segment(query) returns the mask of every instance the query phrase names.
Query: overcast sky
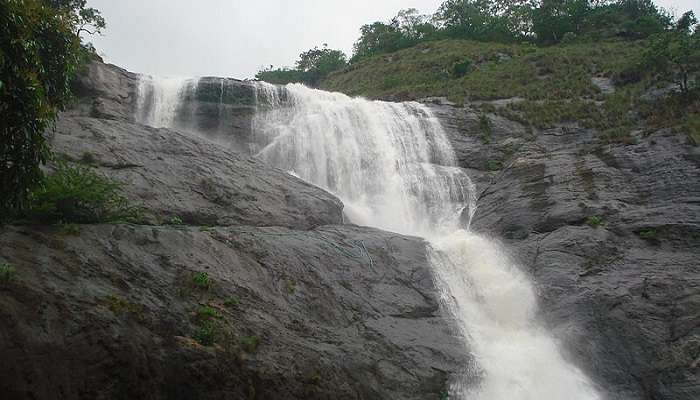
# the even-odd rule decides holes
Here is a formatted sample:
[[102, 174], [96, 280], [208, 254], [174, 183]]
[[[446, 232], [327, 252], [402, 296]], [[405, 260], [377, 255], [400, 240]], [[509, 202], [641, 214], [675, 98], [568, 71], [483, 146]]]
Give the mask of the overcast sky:
[[[108, 25], [103, 35], [90, 38], [107, 62], [113, 63], [135, 72], [166, 76], [203, 76], [208, 75], [247, 78], [251, 78], [260, 67], [272, 64], [276, 66], [292, 65], [301, 51], [326, 43], [331, 47], [343, 50], [350, 56], [353, 42], [358, 38], [360, 25], [380, 20], [388, 20], [401, 9], [416, 8], [423, 13], [433, 13], [444, 0], [157, 0], [88, 0], [89, 5], [102, 11]], [[698, 15], [697, 0], [657, 0], [656, 3], [679, 14], [693, 7]]]

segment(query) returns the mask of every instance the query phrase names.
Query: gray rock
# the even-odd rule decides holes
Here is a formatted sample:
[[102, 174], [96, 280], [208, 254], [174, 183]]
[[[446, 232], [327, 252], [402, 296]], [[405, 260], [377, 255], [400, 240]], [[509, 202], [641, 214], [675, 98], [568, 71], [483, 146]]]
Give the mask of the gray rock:
[[66, 115], [59, 120], [51, 141], [54, 151], [75, 160], [89, 159], [99, 171], [122, 183], [125, 193], [133, 204], [145, 207], [154, 218], [149, 222], [163, 222], [175, 216], [188, 224], [209, 225], [229, 225], [284, 226], [305, 230], [320, 225], [342, 223], [342, 203], [332, 195], [297, 178], [252, 159], [244, 159], [239, 155], [198, 137], [167, 129], [155, 129], [124, 121]]
[[591, 83], [599, 89], [601, 93], [606, 94], [615, 93], [615, 86], [613, 81], [611, 78], [603, 77], [591, 77]]
[[[0, 389], [4, 399], [94, 399], [98, 398], [161, 399], [373, 399], [378, 398], [437, 399], [448, 385], [448, 377], [468, 362], [462, 343], [439, 312], [438, 299], [422, 240], [356, 226], [328, 226], [309, 231], [250, 227], [211, 228], [115, 225], [81, 225], [79, 233], [68, 234], [58, 226], [7, 226], [0, 229], [0, 258], [16, 267], [16, 279], [0, 287]], [[212, 326], [213, 345], [203, 346], [193, 338], [207, 337], [206, 326]], [[207, 273], [209, 285], [196, 286], [194, 276]]]
[[[597, 132], [569, 125], [546, 131], [530, 133], [520, 125], [488, 115], [492, 123], [491, 140], [486, 144], [481, 138], [478, 115], [469, 108], [432, 106], [448, 131], [460, 162], [477, 182], [480, 194], [473, 229], [503, 238], [537, 284], [541, 299], [542, 317], [565, 346], [568, 356], [584, 367], [606, 392], [609, 399], [700, 399], [700, 180], [700, 151], [681, 134], [665, 131], [637, 137], [637, 145], [606, 145]], [[489, 159], [501, 160], [502, 168], [490, 172], [485, 166]], [[586, 223], [590, 216], [600, 216], [602, 222], [597, 228]]]

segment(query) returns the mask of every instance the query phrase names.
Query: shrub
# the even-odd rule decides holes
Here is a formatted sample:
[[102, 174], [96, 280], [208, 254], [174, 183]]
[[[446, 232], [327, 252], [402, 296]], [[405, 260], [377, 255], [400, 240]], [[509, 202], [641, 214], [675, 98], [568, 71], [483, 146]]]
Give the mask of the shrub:
[[209, 276], [207, 272], [198, 272], [193, 275], [192, 281], [195, 286], [200, 289], [207, 290], [211, 288], [213, 282]]
[[591, 227], [596, 228], [601, 225], [603, 221], [602, 217], [595, 215], [591, 216], [586, 219], [586, 224], [590, 226]]
[[656, 229], [652, 228], [647, 228], [640, 230], [638, 233], [639, 237], [645, 240], [649, 240], [653, 241], [653, 240], [657, 239], [657, 233]]
[[178, 216], [172, 216], [167, 222], [166, 220], [166, 225], [171, 225], [180, 226], [184, 224], [183, 220]]
[[193, 335], [193, 339], [199, 343], [204, 346], [210, 346], [214, 344], [219, 331], [219, 328], [215, 321], [205, 321], [195, 328]]
[[16, 275], [16, 269], [11, 265], [7, 263], [0, 263], [0, 284], [8, 284], [13, 281]]
[[223, 304], [224, 306], [229, 308], [233, 308], [239, 305], [239, 303], [240, 303], [238, 299], [233, 297], [229, 297], [231, 298], [226, 299]]
[[453, 77], [460, 78], [468, 74], [473, 69], [471, 60], [467, 59], [466, 60], [453, 64], [451, 70], [451, 74]]
[[484, 114], [479, 115], [479, 125], [481, 133], [480, 138], [484, 144], [490, 144], [493, 132], [493, 128], [491, 120]]
[[248, 353], [254, 353], [257, 349], [259, 345], [260, 341], [260, 337], [256, 336], [245, 336], [240, 338], [240, 345], [243, 350]]
[[198, 319], [203, 320], [215, 318], [216, 319], [221, 318], [221, 314], [214, 308], [210, 306], [206, 305], [201, 307], [197, 310], [197, 315]]
[[486, 166], [487, 170], [492, 171], [497, 171], [503, 168], [503, 164], [501, 161], [497, 160], [488, 160], [486, 164]]
[[29, 206], [26, 214], [29, 218], [43, 222], [86, 223], [125, 221], [133, 221], [137, 219], [140, 213], [139, 209], [128, 205], [128, 200], [120, 194], [121, 185], [97, 173], [87, 167], [81, 166], [72, 166], [62, 161], [57, 163], [55, 172], [41, 179], [38, 185], [29, 193]]

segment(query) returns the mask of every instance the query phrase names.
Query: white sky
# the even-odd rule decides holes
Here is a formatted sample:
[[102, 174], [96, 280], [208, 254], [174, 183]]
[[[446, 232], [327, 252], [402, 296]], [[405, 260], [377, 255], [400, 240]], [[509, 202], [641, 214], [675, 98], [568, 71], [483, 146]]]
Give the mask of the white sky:
[[[103, 35], [90, 38], [107, 62], [116, 64], [132, 71], [165, 76], [223, 76], [239, 78], [251, 78], [260, 67], [272, 64], [276, 66], [292, 65], [301, 51], [326, 43], [332, 48], [338, 48], [350, 55], [353, 43], [358, 38], [360, 25], [380, 20], [388, 20], [401, 9], [416, 8], [423, 13], [432, 14], [444, 0], [157, 0], [89, 0], [87, 4], [100, 10], [107, 21], [107, 28]], [[697, 0], [656, 0], [657, 4], [679, 14], [691, 8], [699, 15]]]

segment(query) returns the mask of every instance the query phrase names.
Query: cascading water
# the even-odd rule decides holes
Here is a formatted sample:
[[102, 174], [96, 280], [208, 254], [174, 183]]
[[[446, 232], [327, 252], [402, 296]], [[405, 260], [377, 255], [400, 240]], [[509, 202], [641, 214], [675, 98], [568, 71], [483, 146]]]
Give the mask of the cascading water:
[[174, 78], [163, 78], [144, 75], [140, 75], [137, 92], [136, 113], [136, 118], [137, 122], [150, 126], [158, 128], [169, 128], [173, 127], [175, 117], [182, 98], [183, 93], [187, 87], [196, 86], [197, 79], [173, 77]]
[[260, 83], [257, 90], [259, 108], [254, 126], [259, 157], [339, 196], [346, 206], [346, 213], [351, 222], [424, 237], [432, 244], [430, 258], [442, 289], [444, 304], [455, 317], [477, 364], [478, 376], [456, 381], [450, 391], [451, 398], [494, 400], [592, 400], [600, 397], [586, 376], [561, 356], [555, 340], [536, 322], [536, 295], [532, 284], [496, 243], [467, 230], [475, 208], [474, 187], [466, 174], [456, 165], [453, 151], [440, 124], [427, 107], [417, 103], [389, 103], [348, 97], [342, 94], [315, 90], [296, 84], [279, 87]]
[[[536, 320], [536, 295], [532, 284], [495, 241], [469, 231], [469, 224], [476, 208], [475, 189], [466, 173], [456, 166], [454, 153], [440, 124], [427, 107], [417, 103], [393, 103], [374, 101], [311, 89], [295, 84], [284, 87], [256, 83], [257, 111], [254, 118], [252, 150], [258, 157], [303, 179], [332, 192], [343, 200], [346, 214], [351, 222], [426, 238], [431, 245], [429, 257], [435, 272], [445, 307], [453, 315], [477, 365], [466, 367], [463, 379], [456, 379], [450, 390], [450, 398], [489, 400], [595, 400], [601, 397], [586, 376], [562, 357], [555, 340]], [[198, 81], [178, 79], [157, 79], [145, 77], [140, 85], [136, 119], [154, 127], [171, 127], [185, 89]], [[224, 84], [222, 80], [219, 97], [223, 104]]]

